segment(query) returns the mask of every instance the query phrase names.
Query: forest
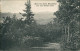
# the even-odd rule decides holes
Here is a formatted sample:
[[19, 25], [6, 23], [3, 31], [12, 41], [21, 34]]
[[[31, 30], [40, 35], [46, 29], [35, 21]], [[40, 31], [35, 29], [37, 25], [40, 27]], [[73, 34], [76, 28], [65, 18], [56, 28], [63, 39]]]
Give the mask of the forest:
[[60, 0], [56, 1], [59, 2], [59, 10], [54, 13], [53, 14], [57, 17], [53, 19], [53, 22], [49, 22], [48, 24], [42, 25], [38, 24], [34, 18], [34, 14], [35, 15], [32, 11], [31, 13], [31, 5], [29, 0], [29, 2], [25, 4], [26, 8], [25, 10], [22, 10], [26, 13], [18, 13], [20, 14], [24, 17], [26, 17], [24, 21], [23, 18], [18, 19], [16, 18], [16, 14], [12, 14], [14, 15], [11, 17], [10, 16], [2, 17], [3, 21], [1, 22], [0, 23], [0, 49], [1, 49], [5, 50], [16, 46], [19, 47], [24, 48], [28, 48], [36, 46], [41, 46], [45, 43], [50, 42], [56, 43], [60, 43], [62, 48], [64, 49], [68, 49], [75, 50], [80, 49], [80, 0]]

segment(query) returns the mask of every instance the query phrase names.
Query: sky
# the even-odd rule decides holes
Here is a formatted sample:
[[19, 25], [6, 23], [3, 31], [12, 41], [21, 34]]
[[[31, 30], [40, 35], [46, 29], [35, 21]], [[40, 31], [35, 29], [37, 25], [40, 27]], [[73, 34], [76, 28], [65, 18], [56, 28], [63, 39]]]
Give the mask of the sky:
[[[35, 12], [35, 17], [34, 15], [35, 21], [36, 19], [39, 24], [44, 24], [45, 23], [46, 24], [51, 21], [53, 20], [51, 19], [56, 17], [52, 15], [54, 14], [53, 13], [57, 11], [58, 9], [58, 7], [59, 3], [55, 0], [31, 0], [31, 10], [34, 14]], [[7, 12], [12, 13], [20, 13], [18, 12], [23, 13], [23, 10], [25, 10], [26, 6], [23, 4], [27, 3], [27, 0], [1, 0], [0, 5], [1, 3], [1, 12], [5, 13], [9, 13]]]
[[1, 0], [0, 2], [0, 13], [1, 11]]
[[[37, 12], [35, 13], [40, 12], [55, 12], [59, 9], [58, 8], [59, 3], [55, 0], [42, 0], [44, 1], [40, 0], [31, 0], [31, 8], [32, 12]], [[1, 0], [1, 12], [7, 12], [16, 13], [23, 12], [23, 10], [25, 10], [25, 6], [26, 8], [25, 4], [24, 6], [25, 2], [27, 2], [27, 0]], [[49, 5], [47, 6], [43, 6], [44, 5], [47, 4]], [[52, 3], [50, 4], [47, 3]], [[41, 6], [39, 5], [43, 5]], [[43, 3], [44, 3], [45, 4], [43, 4]], [[52, 6], [51, 7], [51, 5], [52, 5]]]

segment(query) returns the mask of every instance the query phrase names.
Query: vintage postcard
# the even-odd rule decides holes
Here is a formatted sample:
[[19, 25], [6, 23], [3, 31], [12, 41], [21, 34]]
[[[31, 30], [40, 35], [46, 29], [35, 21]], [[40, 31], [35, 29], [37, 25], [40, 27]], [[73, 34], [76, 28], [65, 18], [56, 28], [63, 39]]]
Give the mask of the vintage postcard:
[[80, 0], [0, 0], [0, 51], [80, 51]]

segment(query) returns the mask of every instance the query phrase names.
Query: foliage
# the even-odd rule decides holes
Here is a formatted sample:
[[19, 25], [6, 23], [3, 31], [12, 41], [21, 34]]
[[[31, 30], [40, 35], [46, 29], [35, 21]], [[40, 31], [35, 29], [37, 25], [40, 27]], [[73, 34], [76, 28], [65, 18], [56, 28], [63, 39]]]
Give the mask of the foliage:
[[31, 11], [31, 5], [30, 0], [27, 0], [27, 3], [25, 3], [26, 9], [22, 11], [26, 12], [21, 15], [24, 17], [26, 17], [25, 22], [26, 23], [29, 25], [33, 23], [31, 22], [34, 22], [34, 18], [33, 17], [34, 15]]
[[[77, 36], [80, 36], [79, 34], [80, 34], [79, 32], [80, 32], [80, 29], [79, 26], [80, 26], [80, 21], [78, 20], [80, 16], [79, 16], [79, 13], [80, 13], [80, 1], [79, 0], [58, 0], [59, 3], [61, 4], [59, 5], [59, 10], [55, 14], [57, 18], [58, 23], [60, 23], [63, 26], [62, 29], [64, 30], [64, 33], [63, 33], [64, 35], [63, 36], [65, 36], [65, 39], [62, 40], [64, 44], [64, 46], [66, 46], [67, 48], [70, 48], [70, 49], [76, 49], [79, 48], [80, 45], [79, 45], [80, 42], [76, 40], [80, 38], [78, 37]], [[74, 38], [77, 37], [76, 39]], [[75, 39], [75, 41], [73, 39]], [[72, 46], [71, 44], [73, 44]], [[78, 35], [76, 36], [76, 35]], [[63, 38], [63, 37], [62, 37]], [[78, 44], [78, 45], [77, 45]]]
[[40, 25], [36, 24], [36, 21], [30, 25], [30, 26], [25, 23], [26, 22], [22, 20], [22, 17], [21, 19], [17, 19], [16, 16], [11, 17], [13, 18], [7, 17], [2, 18], [4, 19], [3, 23], [0, 23], [0, 31], [1, 29], [0, 33], [0, 37], [1, 35], [0, 40], [0, 44], [1, 44], [0, 48], [2, 49], [6, 49], [11, 48], [15, 46], [22, 47], [26, 47], [24, 48], [28, 47], [26, 48], [36, 46], [40, 46], [45, 42], [59, 42], [57, 39], [61, 37], [61, 33], [60, 28], [56, 23], [51, 24], [53, 23], [50, 23], [46, 25]]

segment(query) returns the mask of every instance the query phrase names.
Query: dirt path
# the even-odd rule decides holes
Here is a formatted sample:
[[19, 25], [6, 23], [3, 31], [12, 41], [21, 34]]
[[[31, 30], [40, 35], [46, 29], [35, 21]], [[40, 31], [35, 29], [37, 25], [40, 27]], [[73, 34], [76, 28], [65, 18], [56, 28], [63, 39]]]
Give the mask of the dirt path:
[[46, 47], [33, 47], [31, 48], [43, 49], [53, 49], [59, 51], [61, 50], [61, 47], [59, 43], [48, 43], [43, 45]]

